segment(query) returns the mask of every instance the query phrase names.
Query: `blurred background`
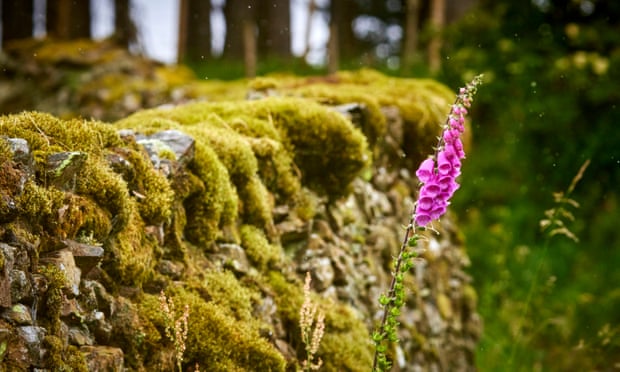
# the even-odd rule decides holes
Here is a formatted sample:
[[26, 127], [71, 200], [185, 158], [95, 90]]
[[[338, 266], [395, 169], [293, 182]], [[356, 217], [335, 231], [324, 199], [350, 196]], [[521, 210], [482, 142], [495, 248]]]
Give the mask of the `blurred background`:
[[[373, 68], [394, 76], [434, 78], [455, 89], [478, 73], [484, 73], [484, 84], [478, 92], [471, 115], [473, 137], [452, 209], [459, 220], [466, 240], [485, 330], [477, 352], [477, 367], [483, 371], [589, 370], [606, 371], [620, 370], [620, 213], [618, 208], [620, 166], [620, 0], [211, 0], [97, 0], [2, 1], [2, 47], [29, 37], [69, 40], [84, 38], [104, 39], [166, 64], [181, 63], [191, 67], [197, 78], [227, 80], [274, 73], [321, 75], [344, 69]], [[569, 196], [566, 191], [586, 160], [591, 162]], [[556, 208], [551, 229], [541, 230], [546, 211]], [[559, 191], [574, 201], [558, 205]]]

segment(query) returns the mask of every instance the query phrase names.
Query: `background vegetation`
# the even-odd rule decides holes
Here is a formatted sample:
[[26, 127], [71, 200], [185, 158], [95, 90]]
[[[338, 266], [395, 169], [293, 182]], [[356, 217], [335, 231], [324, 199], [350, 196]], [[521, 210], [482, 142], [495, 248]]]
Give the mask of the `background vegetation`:
[[[617, 226], [620, 216], [618, 205], [620, 174], [620, 2], [599, 0], [512, 0], [446, 1], [442, 0], [332, 1], [307, 1], [309, 13], [325, 18], [333, 33], [325, 47], [327, 58], [321, 65], [307, 65], [305, 55], [293, 56], [290, 51], [290, 35], [286, 32], [290, 19], [289, 1], [247, 1], [205, 2], [182, 0], [179, 59], [194, 67], [197, 75], [228, 79], [274, 71], [319, 74], [339, 68], [373, 67], [399, 76], [434, 77], [454, 88], [478, 73], [485, 73], [485, 84], [479, 91], [472, 115], [473, 140], [452, 210], [460, 219], [466, 238], [485, 328], [477, 357], [479, 370], [609, 370], [620, 367], [620, 234]], [[572, 210], [576, 219], [567, 225], [580, 239], [578, 243], [563, 236], [549, 237], [539, 229], [539, 221], [544, 218], [544, 211], [554, 206], [552, 192], [565, 190], [586, 159], [592, 162], [572, 196], [581, 206]], [[27, 35], [33, 28], [15, 15], [32, 13], [26, 2], [3, 1], [3, 44]], [[226, 44], [221, 52], [212, 51], [210, 27], [200, 29], [218, 3], [226, 18]], [[137, 42], [128, 15], [131, 1], [116, 0], [118, 22], [114, 37], [129, 48]], [[64, 30], [59, 22], [48, 22], [48, 34], [58, 38], [88, 37], [83, 28]], [[249, 24], [255, 38], [244, 39], [244, 28]], [[6, 32], [11, 21], [22, 27]], [[279, 5], [278, 12], [268, 10], [264, 5]], [[61, 6], [51, 17], [65, 14]], [[254, 4], [254, 11], [239, 12]], [[207, 8], [195, 9], [199, 3]]]

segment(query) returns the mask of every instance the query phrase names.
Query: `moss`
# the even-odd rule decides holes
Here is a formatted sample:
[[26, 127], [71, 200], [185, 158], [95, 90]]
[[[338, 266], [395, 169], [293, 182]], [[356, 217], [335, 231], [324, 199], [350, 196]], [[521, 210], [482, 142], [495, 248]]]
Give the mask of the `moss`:
[[105, 241], [103, 246], [106, 253], [106, 259], [101, 266], [116, 279], [117, 284], [128, 285], [140, 285], [150, 278], [157, 258], [154, 253], [156, 250], [157, 243], [153, 240], [148, 238], [144, 233], [145, 224], [140, 218], [135, 203], [129, 203], [127, 207], [128, 219], [124, 228], [119, 231], [117, 235], [110, 237]]
[[335, 88], [333, 84], [316, 84], [308, 86], [302, 87], [295, 90], [295, 94], [316, 99], [320, 102], [330, 105], [335, 105], [351, 103], [358, 103], [362, 105], [365, 112], [364, 119], [361, 124], [361, 129], [369, 142], [370, 146], [374, 146], [375, 142], [385, 134], [386, 130], [386, 121], [385, 117], [382, 113], [379, 101], [371, 92], [365, 91], [360, 91], [358, 85], [348, 84], [338, 84]]
[[47, 188], [37, 185], [33, 180], [29, 180], [24, 185], [22, 193], [17, 197], [16, 202], [19, 213], [31, 223], [32, 227], [39, 231], [56, 231], [57, 225], [57, 211], [63, 206], [64, 196], [63, 192], [55, 188]]
[[243, 225], [240, 230], [241, 236], [241, 241], [248, 257], [261, 271], [271, 268], [277, 267], [281, 261], [283, 256], [283, 252], [280, 246], [270, 243], [262, 230], [250, 225]]
[[[260, 162], [259, 167], [259, 174], [269, 174], [276, 170], [278, 177], [282, 175], [283, 184], [275, 183], [280, 190], [287, 190], [285, 194], [290, 194], [292, 190], [297, 190], [297, 185], [292, 181], [296, 176], [296, 169], [299, 169], [304, 182], [323, 194], [336, 196], [344, 193], [347, 185], [370, 160], [367, 151], [367, 143], [361, 132], [354, 128], [350, 122], [339, 114], [311, 101], [294, 98], [268, 98], [255, 101], [211, 103], [195, 103], [164, 110], [149, 110], [134, 114], [128, 118], [117, 122], [117, 126], [125, 128], [148, 128], [150, 122], [161, 123], [162, 119], [179, 123], [184, 131], [200, 140], [208, 132], [226, 133], [229, 128], [242, 135], [229, 135], [230, 140], [221, 138], [213, 144], [221, 150], [233, 143], [240, 143], [244, 136], [254, 138], [267, 138], [282, 144], [284, 152], [277, 151], [278, 156], [271, 157], [269, 162]], [[237, 165], [230, 171], [246, 169], [249, 163], [245, 162]], [[265, 144], [254, 143], [258, 153], [267, 148]], [[228, 152], [215, 150], [218, 154], [225, 158]], [[292, 157], [294, 164], [286, 164]], [[268, 179], [266, 184], [275, 185]]]
[[44, 310], [42, 313], [46, 316], [40, 321], [47, 323], [50, 335], [55, 336], [60, 336], [61, 326], [60, 314], [64, 300], [63, 288], [67, 288], [67, 280], [64, 272], [52, 265], [48, 265], [40, 268], [40, 273], [47, 279], [47, 289], [45, 295], [44, 305]]
[[47, 367], [59, 372], [88, 372], [88, 366], [84, 357], [75, 346], [71, 345], [64, 347], [63, 343], [60, 338], [53, 336], [45, 336], [43, 340], [43, 346], [47, 349], [46, 358]]
[[[350, 307], [337, 303], [329, 302], [314, 296], [314, 301], [320, 304], [320, 308], [325, 314], [325, 333], [319, 349], [318, 356], [322, 359], [324, 364], [323, 368], [328, 371], [368, 371], [372, 364], [373, 351], [368, 331], [360, 316], [356, 315]], [[289, 335], [295, 340], [292, 344], [301, 360], [305, 359], [305, 353], [299, 329], [299, 311], [303, 302], [303, 292], [302, 283], [290, 282], [280, 272], [270, 271], [269, 276], [269, 284], [276, 294], [276, 303], [278, 307], [278, 313], [283, 322], [283, 326], [289, 331]]]
[[231, 316], [250, 325], [256, 325], [257, 322], [253, 315], [253, 304], [257, 302], [260, 297], [258, 292], [246, 284], [240, 282], [231, 271], [227, 270], [220, 271], [211, 270], [204, 273], [204, 278], [196, 289], [200, 293], [202, 297], [222, 308], [226, 314]]
[[149, 159], [143, 154], [137, 151], [128, 150], [124, 155], [132, 165], [136, 176], [128, 186], [132, 191], [137, 202], [140, 215], [146, 223], [155, 225], [167, 221], [170, 217], [174, 193], [169, 183], [163, 174], [153, 168]]
[[[229, 315], [227, 309], [214, 302], [208, 302], [196, 294], [180, 288], [175, 288], [168, 295], [173, 298], [176, 308], [181, 309], [184, 305], [188, 305], [190, 310], [189, 321], [190, 326], [186, 343], [187, 348], [184, 355], [184, 364], [186, 368], [198, 363], [202, 369], [210, 371], [239, 370], [274, 371], [284, 371], [285, 365], [283, 357], [268, 341], [261, 337], [256, 327], [248, 326], [249, 322], [241, 322], [234, 316]], [[164, 334], [165, 325], [157, 297], [153, 295], [145, 295], [140, 304], [142, 314], [146, 315], [162, 334]], [[171, 343], [166, 339], [162, 339], [163, 348], [172, 348]]]
[[108, 235], [111, 229], [111, 221], [108, 212], [103, 209], [99, 206], [90, 198], [70, 193], [65, 193], [62, 207], [57, 211], [56, 216], [57, 222], [53, 234], [64, 239], [76, 239], [81, 236], [88, 237], [92, 240], [97, 241], [103, 241]]
[[212, 148], [197, 143], [194, 160], [189, 165], [188, 169], [197, 176], [193, 187], [198, 191], [188, 196], [183, 203], [187, 214], [187, 223], [185, 229], [188, 239], [195, 244], [204, 245], [214, 240], [218, 233], [218, 227], [223, 225], [230, 224], [236, 219], [238, 202], [238, 197], [231, 183], [228, 172]]

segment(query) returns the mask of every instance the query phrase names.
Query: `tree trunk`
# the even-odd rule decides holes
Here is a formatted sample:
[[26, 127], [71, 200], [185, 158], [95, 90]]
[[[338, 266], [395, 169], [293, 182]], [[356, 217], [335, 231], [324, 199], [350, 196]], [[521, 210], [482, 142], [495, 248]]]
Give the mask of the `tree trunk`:
[[131, 17], [131, 7], [130, 0], [114, 0], [115, 26], [114, 39], [117, 44], [128, 49], [130, 45], [136, 42], [137, 38], [137, 31], [136, 26]]
[[210, 20], [211, 6], [210, 1], [198, 0], [180, 0], [180, 8], [179, 37], [178, 52], [178, 61], [198, 62], [202, 61], [211, 56], [211, 25]]
[[359, 13], [359, 9], [356, 0], [331, 0], [330, 29], [330, 41], [332, 32], [336, 35], [337, 45], [333, 51], [338, 54], [338, 59], [343, 59], [348, 61], [355, 58], [359, 58], [362, 51], [360, 42], [355, 36], [353, 30], [353, 21]]
[[428, 56], [429, 70], [434, 73], [439, 71], [441, 67], [441, 58], [442, 38], [441, 33], [445, 24], [445, 0], [431, 0], [430, 21], [432, 36], [429, 42], [428, 49]]
[[2, 44], [5, 48], [7, 41], [32, 37], [33, 29], [33, 17], [34, 7], [33, 0], [22, 0], [18, 1], [14, 0], [2, 0]]
[[91, 37], [90, 22], [91, 17], [90, 0], [55, 0], [53, 1], [47, 1], [46, 20], [47, 18], [47, 35], [58, 39], [67, 40]]
[[255, 1], [251, 0], [227, 0], [224, 9], [224, 13], [226, 25], [226, 29], [225, 42], [223, 54], [224, 58], [240, 60], [243, 60], [245, 51], [244, 44], [244, 25], [247, 20], [255, 20]]
[[327, 68], [329, 74], [333, 74], [337, 72], [339, 68], [340, 61], [340, 57], [339, 50], [340, 52], [339, 43], [339, 28], [334, 22], [330, 22], [329, 31], [329, 37], [327, 49]]
[[419, 0], [406, 0], [405, 28], [404, 43], [402, 53], [402, 68], [404, 72], [409, 71], [412, 67], [416, 57], [418, 45], [418, 20], [420, 4], [419, 5]]
[[260, 2], [258, 22], [259, 35], [258, 42], [258, 51], [261, 56], [287, 58], [291, 58], [291, 43], [290, 20], [290, 0], [273, 0], [268, 2]]
[[244, 22], [243, 34], [244, 42], [244, 61], [245, 71], [246, 77], [251, 78], [256, 77], [257, 63], [257, 52], [256, 29], [256, 24], [253, 19], [249, 19]]

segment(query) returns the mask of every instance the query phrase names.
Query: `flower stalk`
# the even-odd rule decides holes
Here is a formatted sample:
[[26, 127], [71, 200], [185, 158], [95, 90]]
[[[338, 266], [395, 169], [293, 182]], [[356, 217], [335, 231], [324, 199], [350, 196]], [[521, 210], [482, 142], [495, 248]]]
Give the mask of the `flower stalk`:
[[388, 346], [399, 341], [397, 332], [399, 323], [397, 319], [405, 302], [404, 277], [409, 270], [414, 267], [414, 261], [418, 253], [417, 246], [420, 236], [416, 231], [423, 231], [432, 222], [439, 219], [447, 210], [450, 199], [459, 186], [455, 179], [461, 174], [461, 160], [465, 158], [465, 154], [461, 137], [465, 129], [465, 117], [472, 102], [478, 86], [481, 82], [482, 75], [478, 75], [469, 83], [465, 87], [461, 88], [451, 109], [433, 155], [423, 161], [415, 173], [421, 183], [418, 197], [406, 228], [404, 237], [397, 256], [394, 260], [392, 278], [387, 294], [382, 294], [378, 300], [383, 309], [383, 315], [377, 331], [373, 333], [372, 337], [375, 347], [372, 371], [387, 371], [391, 368], [392, 363], [387, 356]]

